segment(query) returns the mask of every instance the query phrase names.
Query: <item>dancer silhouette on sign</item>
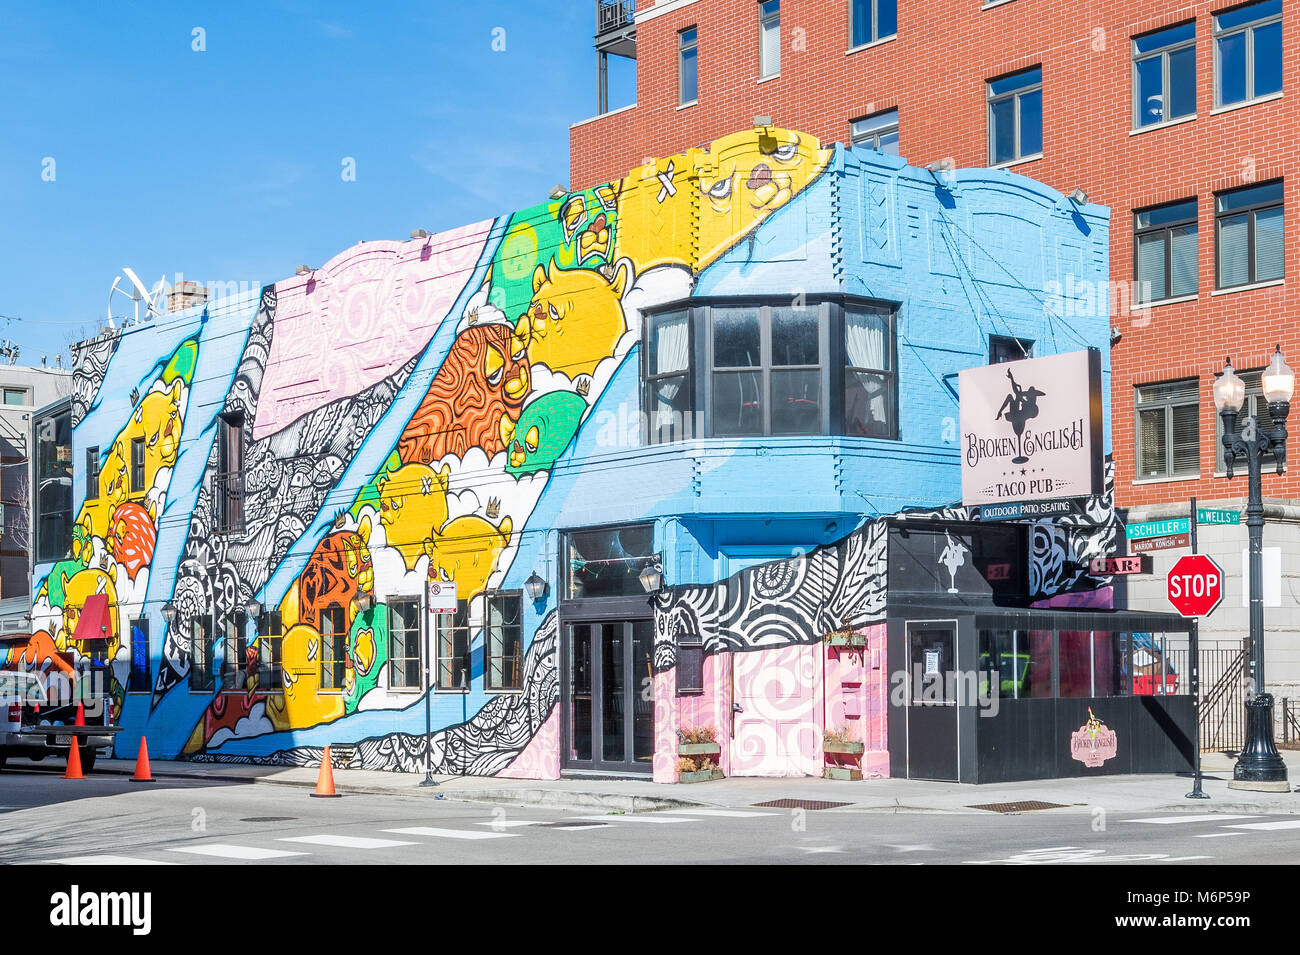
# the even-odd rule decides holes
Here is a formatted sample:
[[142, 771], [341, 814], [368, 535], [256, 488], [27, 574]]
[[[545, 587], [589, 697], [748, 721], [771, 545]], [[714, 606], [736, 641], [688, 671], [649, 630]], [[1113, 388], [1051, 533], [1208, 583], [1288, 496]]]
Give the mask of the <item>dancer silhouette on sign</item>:
[[1046, 395], [1031, 385], [1028, 389], [1022, 389], [1014, 379], [1012, 372], [1008, 369], [1007, 376], [1011, 382], [1013, 393], [1006, 396], [994, 420], [1004, 418], [1011, 422], [1017, 438], [1018, 454], [1013, 460], [1016, 465], [1025, 463], [1029, 460], [1023, 453], [1023, 433], [1026, 421], [1038, 415], [1037, 399]]

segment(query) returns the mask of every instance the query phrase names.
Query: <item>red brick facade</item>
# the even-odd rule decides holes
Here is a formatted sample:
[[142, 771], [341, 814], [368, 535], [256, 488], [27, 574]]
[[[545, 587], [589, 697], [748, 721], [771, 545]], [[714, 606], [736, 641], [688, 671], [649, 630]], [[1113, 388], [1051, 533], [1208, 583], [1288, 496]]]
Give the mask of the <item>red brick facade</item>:
[[[900, 153], [917, 166], [948, 157], [959, 167], [987, 165], [986, 79], [1041, 64], [1043, 77], [1043, 156], [1009, 167], [1068, 193], [1077, 185], [1112, 211], [1112, 287], [1124, 290], [1111, 298], [1111, 323], [1123, 335], [1112, 351], [1113, 430], [1118, 504], [1125, 506], [1242, 495], [1245, 483], [1215, 479], [1215, 415], [1209, 385], [1229, 352], [1238, 368], [1262, 368], [1276, 342], [1300, 368], [1300, 263], [1294, 225], [1300, 215], [1300, 145], [1296, 139], [1300, 81], [1300, 28], [1289, 0], [1283, 22], [1283, 94], [1278, 98], [1213, 113], [1213, 15], [1229, 4], [1175, 0], [980, 0], [899, 0], [897, 36], [851, 52], [846, 0], [781, 0], [781, 75], [759, 83], [757, 0], [641, 0], [637, 30], [637, 106], [578, 124], [571, 129], [571, 188], [613, 179], [651, 155], [664, 156], [752, 124], [755, 115], [769, 115], [776, 125], [808, 131], [826, 141], [848, 141], [851, 120], [892, 107], [899, 111]], [[1286, 280], [1278, 285], [1215, 294], [1215, 191], [1277, 178], [1284, 179]], [[1132, 312], [1127, 299], [1133, 275], [1132, 211], [1159, 202], [1198, 197], [1199, 292], [1194, 300]], [[1200, 478], [1135, 483], [1135, 384], [1200, 376]], [[1132, 36], [1194, 18], [1196, 22], [1197, 114], [1192, 120], [1132, 133]], [[698, 28], [699, 92], [696, 105], [677, 108], [677, 31], [692, 26]], [[1300, 472], [1265, 476], [1266, 497], [1300, 497]]]

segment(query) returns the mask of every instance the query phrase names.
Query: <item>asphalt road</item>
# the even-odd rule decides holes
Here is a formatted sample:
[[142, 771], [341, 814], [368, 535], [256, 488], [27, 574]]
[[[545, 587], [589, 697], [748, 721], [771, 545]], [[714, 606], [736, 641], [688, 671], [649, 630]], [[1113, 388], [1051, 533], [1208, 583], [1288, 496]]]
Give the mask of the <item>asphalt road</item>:
[[62, 780], [60, 767], [13, 768], [0, 772], [0, 862], [100, 864], [482, 864], [651, 863], [1096, 864], [1194, 865], [1232, 863], [1293, 864], [1300, 859], [1300, 816], [1215, 814], [1198, 805], [1195, 812], [1146, 815], [1072, 808], [1005, 815], [754, 808], [660, 812], [627, 815], [588, 809], [525, 808], [461, 802], [429, 796], [355, 795], [319, 800], [300, 787], [177, 779], [139, 785], [122, 776], [94, 776], [82, 781]]

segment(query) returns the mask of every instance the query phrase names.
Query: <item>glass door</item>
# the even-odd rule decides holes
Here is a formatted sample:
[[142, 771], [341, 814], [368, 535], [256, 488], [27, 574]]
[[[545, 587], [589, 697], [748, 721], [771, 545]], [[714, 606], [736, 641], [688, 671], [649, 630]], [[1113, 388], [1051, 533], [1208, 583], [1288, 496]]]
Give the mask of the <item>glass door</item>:
[[653, 648], [653, 623], [649, 620], [628, 621], [573, 622], [566, 627], [564, 703], [566, 733], [564, 765], [569, 768], [632, 772], [650, 772], [654, 745]]

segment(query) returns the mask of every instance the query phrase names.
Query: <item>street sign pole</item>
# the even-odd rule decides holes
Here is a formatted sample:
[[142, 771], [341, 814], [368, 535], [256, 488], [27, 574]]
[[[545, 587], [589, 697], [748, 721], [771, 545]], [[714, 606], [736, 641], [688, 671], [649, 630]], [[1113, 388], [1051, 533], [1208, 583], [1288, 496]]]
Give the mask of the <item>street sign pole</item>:
[[[1194, 617], [1191, 624], [1190, 641], [1191, 692], [1193, 697], [1194, 727], [1194, 789], [1185, 797], [1191, 799], [1209, 799], [1209, 795], [1202, 790], [1202, 782], [1200, 720], [1199, 652], [1199, 617]], [[1196, 498], [1192, 496], [1190, 508], [1190, 526], [1191, 548], [1193, 554], [1197, 553], [1197, 513]]]

